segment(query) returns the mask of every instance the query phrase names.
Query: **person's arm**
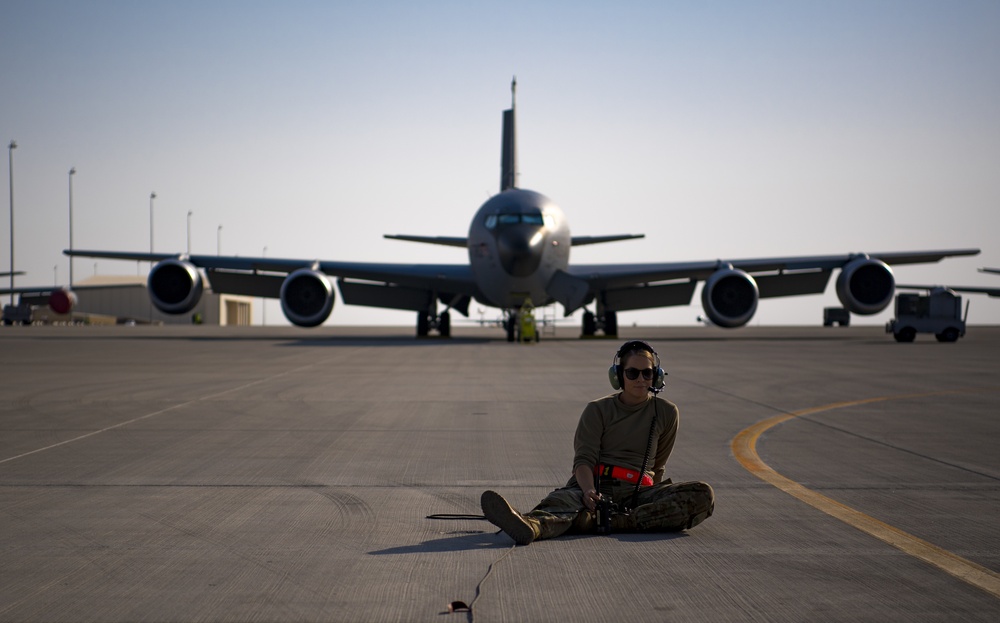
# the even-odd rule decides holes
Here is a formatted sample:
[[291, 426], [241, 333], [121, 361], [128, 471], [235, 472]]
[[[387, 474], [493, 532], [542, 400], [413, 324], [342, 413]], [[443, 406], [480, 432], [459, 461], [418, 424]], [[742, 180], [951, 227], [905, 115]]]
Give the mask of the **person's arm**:
[[675, 405], [668, 403], [672, 408], [666, 413], [665, 426], [659, 437], [657, 445], [657, 449], [653, 467], [654, 477], [654, 482], [657, 483], [664, 481], [665, 471], [665, 467], [674, 446], [676, 440], [679, 424], [679, 413]]
[[593, 468], [582, 464], [577, 466], [574, 472], [575, 477], [582, 491], [582, 500], [584, 505], [590, 510], [596, 509], [596, 502], [600, 497], [595, 488]]
[[595, 487], [593, 470], [599, 458], [600, 450], [600, 442], [603, 426], [596, 404], [592, 402], [587, 405], [581, 416], [574, 439], [575, 455], [573, 473], [577, 483], [582, 492], [582, 501], [585, 507], [592, 511], [596, 508], [596, 501], [600, 497]]

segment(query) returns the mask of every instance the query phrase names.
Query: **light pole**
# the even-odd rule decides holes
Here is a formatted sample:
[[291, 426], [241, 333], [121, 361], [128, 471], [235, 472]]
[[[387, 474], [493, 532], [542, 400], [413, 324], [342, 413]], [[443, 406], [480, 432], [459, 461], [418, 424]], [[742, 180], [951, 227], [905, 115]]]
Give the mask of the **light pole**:
[[12, 307], [14, 303], [14, 275], [15, 271], [14, 262], [15, 251], [14, 236], [14, 194], [13, 171], [13, 150], [17, 148], [17, 141], [11, 140], [8, 147], [9, 151], [9, 185], [10, 207], [10, 275], [11, 303]]
[[[154, 246], [153, 242], [154, 240], [154, 220], [153, 216], [154, 212], [154, 200], [157, 196], [155, 192], [151, 192], [149, 201], [150, 221], [150, 254], [154, 253], [153, 252]], [[152, 266], [152, 258], [150, 261], [151, 268]]]
[[187, 253], [190, 257], [191, 249], [191, 218], [193, 213], [190, 209], [187, 213]]
[[222, 226], [221, 223], [218, 227], [217, 232], [217, 255], [221, 255], [221, 236]]
[[[266, 310], [267, 298], [262, 298], [261, 304], [262, 312], [262, 326], [266, 326]], [[262, 256], [266, 258], [267, 251], [268, 247], [264, 245], [262, 253]]]
[[[154, 244], [154, 229], [153, 225], [154, 221], [153, 214], [154, 200], [157, 196], [155, 191], [150, 193], [150, 254], [153, 254]], [[153, 318], [153, 308], [152, 301], [150, 301], [149, 310], [149, 318], [151, 325]], [[153, 259], [150, 257], [150, 271], [152, 271], [153, 263]], [[137, 273], [139, 265], [137, 261]]]
[[[76, 173], [75, 167], [71, 167], [68, 173], [69, 203], [69, 249], [72, 253], [73, 247], [73, 177]], [[74, 279], [73, 278], [73, 265], [74, 259], [72, 255], [70, 255], [69, 264], [69, 287], [72, 288]], [[57, 283], [53, 285], [59, 285]]]

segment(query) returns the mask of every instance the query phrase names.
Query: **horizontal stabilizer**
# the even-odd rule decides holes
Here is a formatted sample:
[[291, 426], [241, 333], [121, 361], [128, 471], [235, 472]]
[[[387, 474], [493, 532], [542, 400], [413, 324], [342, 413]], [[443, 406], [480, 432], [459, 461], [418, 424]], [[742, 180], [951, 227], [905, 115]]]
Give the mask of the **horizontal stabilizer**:
[[594, 236], [573, 236], [571, 239], [571, 246], [579, 246], [617, 241], [644, 238], [644, 234], [622, 234], [620, 235]]
[[450, 237], [438, 236], [434, 237], [426, 236], [396, 235], [385, 234], [384, 238], [440, 245], [467, 248], [468, 244], [468, 239], [463, 237]]

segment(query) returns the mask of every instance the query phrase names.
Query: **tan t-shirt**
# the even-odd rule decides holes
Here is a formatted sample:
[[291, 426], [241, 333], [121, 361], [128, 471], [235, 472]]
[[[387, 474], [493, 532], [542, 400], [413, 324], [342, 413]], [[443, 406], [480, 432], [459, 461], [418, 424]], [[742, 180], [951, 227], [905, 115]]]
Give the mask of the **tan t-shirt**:
[[[679, 423], [679, 412], [677, 406], [668, 400], [651, 396], [645, 402], [635, 406], [628, 406], [617, 399], [617, 394], [612, 394], [588, 403], [581, 416], [574, 439], [575, 455], [573, 468], [574, 472], [579, 465], [586, 465], [591, 471], [598, 462], [637, 470], [641, 468], [649, 438], [651, 420], [655, 417], [657, 422], [647, 472], [656, 484], [663, 480], [666, 464], [675, 442]], [[566, 486], [578, 486], [574, 475]]]

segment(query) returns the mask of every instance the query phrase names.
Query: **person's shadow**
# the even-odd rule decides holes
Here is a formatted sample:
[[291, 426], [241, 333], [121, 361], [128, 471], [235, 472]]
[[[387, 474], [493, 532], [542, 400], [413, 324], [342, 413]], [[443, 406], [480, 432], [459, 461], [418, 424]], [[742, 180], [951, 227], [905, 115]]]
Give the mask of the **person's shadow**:
[[458, 530], [448, 533], [453, 536], [427, 540], [417, 544], [400, 546], [368, 552], [372, 555], [430, 553], [438, 553], [485, 549], [507, 548], [513, 543], [504, 535], [482, 530]]
[[[369, 552], [369, 555], [384, 555], [426, 553], [438, 553], [490, 549], [508, 549], [513, 545], [513, 541], [503, 533], [483, 530], [458, 530], [443, 538], [427, 540], [417, 544], [394, 547]], [[670, 540], [687, 537], [687, 532], [671, 532], [667, 533], [623, 533], [604, 536], [586, 534], [570, 535], [559, 537], [559, 541], [596, 538], [612, 538], [620, 541], [637, 543]]]

